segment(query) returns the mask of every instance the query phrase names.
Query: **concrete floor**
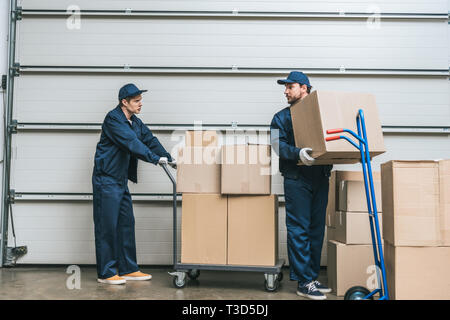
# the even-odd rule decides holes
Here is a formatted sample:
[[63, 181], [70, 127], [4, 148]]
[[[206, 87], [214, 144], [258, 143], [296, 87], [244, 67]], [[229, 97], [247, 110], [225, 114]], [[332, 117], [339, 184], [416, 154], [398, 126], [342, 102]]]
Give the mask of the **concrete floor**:
[[[205, 299], [236, 300], [246, 299], [253, 300], [301, 300], [306, 299], [296, 295], [296, 282], [289, 280], [289, 268], [283, 268], [283, 279], [277, 292], [265, 292], [264, 287], [264, 277], [263, 273], [212, 271], [202, 270], [200, 276], [197, 280], [188, 280], [186, 287], [182, 289], [177, 289], [173, 286], [172, 279], [168, 272], [173, 270], [168, 266], [142, 266], [141, 271], [152, 274], [153, 278], [149, 281], [135, 282], [128, 281], [125, 285], [110, 285], [97, 283], [96, 266], [80, 266], [80, 289], [69, 289], [66, 283], [72, 274], [66, 273], [67, 266], [19, 266], [12, 268], [0, 268], [0, 300], [18, 299], [23, 300], [63, 300], [67, 299], [76, 300], [88, 300], [92, 299], [107, 300], [132, 299], [159, 300], [201, 300]], [[326, 269], [321, 269], [319, 279], [323, 283], [327, 283]], [[332, 294], [326, 294], [329, 300], [343, 299]]]

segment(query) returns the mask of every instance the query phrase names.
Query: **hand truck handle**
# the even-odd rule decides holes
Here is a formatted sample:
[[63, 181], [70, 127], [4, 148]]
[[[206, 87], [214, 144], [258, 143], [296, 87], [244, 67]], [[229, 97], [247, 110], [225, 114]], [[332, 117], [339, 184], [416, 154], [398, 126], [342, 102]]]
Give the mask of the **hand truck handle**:
[[341, 136], [329, 136], [331, 137], [326, 137], [325, 141], [326, 140], [327, 141], [331, 141], [341, 139]]
[[330, 129], [325, 132], [328, 134], [332, 134], [344, 132], [344, 129], [343, 128], [340, 128], [336, 129]]

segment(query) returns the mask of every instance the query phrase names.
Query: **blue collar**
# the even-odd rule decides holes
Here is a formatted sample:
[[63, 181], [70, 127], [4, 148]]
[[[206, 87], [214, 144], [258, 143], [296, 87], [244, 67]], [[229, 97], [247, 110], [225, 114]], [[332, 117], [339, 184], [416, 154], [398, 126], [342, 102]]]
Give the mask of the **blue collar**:
[[[125, 115], [120, 106], [121, 105], [117, 105], [115, 109], [114, 108], [114, 112], [118, 114], [119, 118], [123, 121], [128, 122], [128, 120]], [[137, 118], [134, 114], [133, 114], [130, 119], [130, 120], [134, 122]]]

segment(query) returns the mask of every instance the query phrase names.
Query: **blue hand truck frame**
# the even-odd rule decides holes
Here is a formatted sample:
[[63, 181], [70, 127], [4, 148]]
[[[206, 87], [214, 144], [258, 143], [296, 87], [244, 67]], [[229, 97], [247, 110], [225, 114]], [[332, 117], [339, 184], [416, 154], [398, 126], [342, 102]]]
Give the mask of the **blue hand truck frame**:
[[[327, 142], [342, 139], [346, 140], [360, 151], [366, 198], [368, 210], [373, 249], [375, 263], [377, 270], [379, 288], [376, 289], [369, 293], [364, 287], [353, 287], [348, 290], [345, 298], [350, 300], [357, 299], [373, 299], [373, 296], [378, 293], [380, 294], [379, 300], [389, 300], [385, 266], [382, 246], [380, 232], [378, 214], [373, 181], [371, 162], [363, 110], [359, 109], [356, 119], [357, 124], [358, 134], [348, 129], [330, 129], [325, 132], [328, 134], [333, 134], [345, 132], [349, 133], [358, 140], [359, 145], [346, 136], [342, 135], [325, 137]], [[381, 282], [379, 271], [381, 270]]]

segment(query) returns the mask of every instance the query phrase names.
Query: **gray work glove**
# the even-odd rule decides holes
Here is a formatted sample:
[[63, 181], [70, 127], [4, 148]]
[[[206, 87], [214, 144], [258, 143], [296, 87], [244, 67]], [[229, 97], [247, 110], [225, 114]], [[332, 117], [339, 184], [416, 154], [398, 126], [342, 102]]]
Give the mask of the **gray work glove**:
[[302, 148], [299, 153], [300, 159], [304, 165], [310, 166], [314, 164], [315, 160], [315, 159], [310, 156], [309, 153], [313, 151], [312, 150], [311, 148]]
[[166, 157], [160, 157], [160, 160], [159, 158], [158, 164], [163, 165], [163, 164], [167, 165], [168, 163], [168, 158]]
[[177, 169], [177, 165], [176, 160], [172, 158], [172, 161], [168, 163], [173, 169]]

